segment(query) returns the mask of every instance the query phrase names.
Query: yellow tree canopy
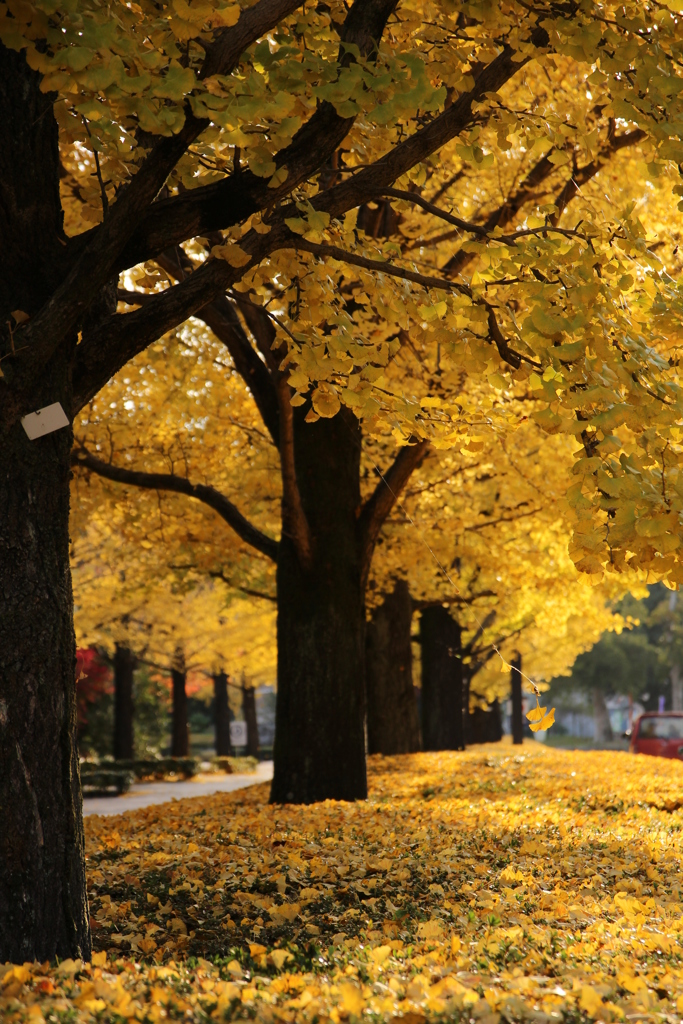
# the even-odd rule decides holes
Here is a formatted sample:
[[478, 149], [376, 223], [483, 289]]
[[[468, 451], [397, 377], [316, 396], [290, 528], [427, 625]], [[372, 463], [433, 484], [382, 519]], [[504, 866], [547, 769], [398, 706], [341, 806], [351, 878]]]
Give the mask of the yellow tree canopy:
[[[88, 401], [120, 367], [159, 337], [226, 292], [267, 308], [280, 325], [296, 402], [312, 401], [311, 418], [334, 415], [341, 402], [354, 409], [374, 435], [428, 438], [438, 447], [460, 446], [474, 432], [505, 432], [515, 425], [508, 398], [527, 395], [529, 412], [546, 430], [576, 436], [582, 445], [569, 494], [575, 522], [573, 558], [580, 569], [594, 575], [638, 565], [658, 579], [679, 580], [681, 396], [677, 356], [681, 314], [674, 243], [679, 230], [680, 101], [682, 29], [676, 3], [577, 2], [565, 5], [488, 2], [386, 2], [310, 4], [265, 0], [250, 4], [204, 0], [137, 4], [8, 0], [0, 6], [0, 38], [39, 72], [59, 122], [67, 232], [68, 281], [38, 315], [18, 310], [3, 384], [18, 397], [74, 329], [87, 302], [115, 271], [144, 265], [139, 307], [100, 318], [82, 331], [72, 366], [75, 410]], [[180, 244], [186, 248], [172, 280], [160, 280], [154, 267]], [[464, 378], [485, 380], [489, 392], [461, 393]]]
[[631, 589], [642, 590], [644, 585], [632, 574], [597, 583], [577, 571], [569, 556], [565, 493], [571, 482], [575, 441], [560, 434], [548, 438], [535, 422], [527, 419], [509, 438], [471, 440], [466, 448], [439, 452], [422, 463], [383, 530], [369, 583], [370, 602], [390, 588], [392, 578], [406, 577], [417, 606], [437, 601], [447, 604], [462, 627], [464, 646], [474, 645], [467, 659], [475, 675], [471, 690], [491, 700], [509, 690], [509, 663], [518, 652], [523, 656], [524, 672], [538, 684], [568, 671], [578, 654], [591, 647], [605, 630], [622, 629], [623, 619], [610, 608], [625, 591], [627, 578]]
[[[566, 492], [570, 484], [577, 441], [560, 434], [548, 437], [536, 422], [526, 417], [511, 437], [472, 437], [462, 449], [434, 452], [421, 466], [381, 534], [370, 583], [370, 603], [391, 586], [392, 577], [406, 576], [417, 603], [436, 600], [450, 602], [468, 638], [478, 635], [473, 663], [480, 662], [495, 643], [507, 659], [520, 650], [526, 671], [539, 681], [560, 674], [607, 629], [621, 627], [607, 604], [624, 590], [615, 583], [597, 587], [576, 571], [567, 553]], [[250, 594], [274, 595], [273, 571], [268, 560], [240, 541], [215, 510], [185, 494], [131, 487], [78, 469], [74, 485], [74, 577], [79, 635], [107, 641], [124, 638], [137, 650], [153, 651], [156, 662], [170, 663], [177, 637], [182, 635], [188, 664], [210, 665], [217, 623], [222, 652], [215, 662], [235, 666], [237, 649], [246, 652], [239, 668], [260, 677], [262, 656], [274, 664], [273, 609], [260, 601], [231, 603], [249, 640], [238, 644], [226, 631], [225, 593], [201, 585], [213, 577]], [[76, 443], [105, 462], [142, 473], [170, 473], [238, 501], [251, 522], [275, 538], [279, 483], [273, 446], [262, 430], [256, 407], [232, 370], [223, 348], [212, 333], [193, 321], [176, 338], [166, 340], [131, 362], [83, 412], [76, 430]], [[502, 694], [508, 683], [497, 657], [480, 672], [473, 688], [489, 697]], [[387, 462], [387, 444], [375, 441], [365, 445], [364, 490], [370, 491], [378, 469]]]
[[82, 647], [95, 645], [111, 653], [117, 643], [131, 648], [140, 660], [167, 673], [181, 655], [184, 668], [191, 674], [225, 671], [234, 678], [244, 676], [251, 685], [274, 684], [276, 675], [275, 604], [270, 600], [241, 598], [221, 582], [203, 579], [195, 573], [184, 573], [181, 583], [169, 562], [177, 551], [169, 542], [147, 548], [126, 538], [125, 530], [116, 530], [113, 507], [108, 522], [96, 517], [73, 545], [72, 562], [75, 596], [75, 622], [77, 643]]
[[[270, 596], [274, 594], [272, 554], [279, 529], [280, 486], [277, 453], [267, 437], [253, 400], [234, 371], [228, 352], [203, 325], [191, 320], [177, 335], [164, 339], [130, 362], [84, 410], [75, 426], [76, 457], [86, 452], [113, 467], [143, 473], [146, 487], [122, 487], [120, 482], [77, 470], [72, 488], [72, 536], [78, 541], [94, 526], [102, 537], [110, 531], [128, 545], [129, 569], [135, 573], [134, 562], [143, 562], [142, 576], [163, 577], [189, 587], [207, 578], [222, 579], [228, 586]], [[171, 476], [181, 490], [155, 489], [156, 473]], [[263, 551], [252, 546], [261, 539]]]

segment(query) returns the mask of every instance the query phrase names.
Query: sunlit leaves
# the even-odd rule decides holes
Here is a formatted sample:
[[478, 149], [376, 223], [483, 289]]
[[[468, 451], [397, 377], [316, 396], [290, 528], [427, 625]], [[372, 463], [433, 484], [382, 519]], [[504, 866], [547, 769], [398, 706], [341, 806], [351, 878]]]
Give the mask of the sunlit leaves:
[[527, 711], [526, 717], [530, 724], [530, 728], [533, 733], [551, 728], [555, 720], [555, 709], [553, 708], [548, 711], [547, 707], [541, 707], [537, 698], [537, 706], [528, 712]]
[[[549, 39], [536, 49], [529, 40], [529, 5], [490, 3], [470, 7], [433, 0], [400, 2], [374, 59], [339, 60], [339, 28], [347, 12], [341, 1], [301, 9], [248, 49], [233, 74], [201, 76], [202, 61], [217, 32], [238, 23], [239, 4], [200, 0], [137, 4], [8, 0], [2, 7], [0, 37], [21, 51], [57, 97], [67, 229], [76, 234], [102, 219], [104, 188], [110, 203], [140, 167], [141, 139], [180, 131], [189, 111], [210, 123], [167, 181], [167, 195], [217, 181], [246, 167], [274, 189], [288, 180], [278, 155], [322, 101], [354, 122], [333, 162], [296, 188], [285, 217], [294, 241], [331, 245], [374, 267], [351, 266], [342, 259], [285, 248], [249, 268], [236, 288], [268, 304], [281, 323], [299, 403], [312, 402], [311, 419], [342, 401], [363, 420], [365, 434], [402, 441], [425, 436], [440, 450], [461, 447], [483, 418], [507, 435], [529, 416], [550, 437], [563, 435], [583, 446], [565, 511], [573, 522], [572, 560], [594, 582], [608, 574], [683, 582], [680, 551], [683, 395], [678, 371], [683, 309], [676, 255], [682, 220], [676, 207], [683, 156], [682, 27], [674, 9], [633, 3], [582, 4], [569, 18], [552, 6], [538, 15]], [[498, 56], [502, 44], [532, 61], [502, 87], [474, 103], [475, 122], [432, 154], [417, 154], [393, 184], [476, 226], [470, 233], [407, 201], [388, 203], [380, 193], [335, 220], [324, 208], [319, 193], [389, 154], [471, 90], [476, 72]], [[236, 225], [215, 251], [235, 267], [248, 265], [244, 235], [268, 232], [264, 220]], [[432, 288], [389, 275], [387, 264], [434, 280]], [[475, 401], [462, 402], [465, 381], [484, 383]], [[671, 525], [647, 535], [646, 520]], [[103, 184], [97, 178], [93, 152], [98, 154]]]

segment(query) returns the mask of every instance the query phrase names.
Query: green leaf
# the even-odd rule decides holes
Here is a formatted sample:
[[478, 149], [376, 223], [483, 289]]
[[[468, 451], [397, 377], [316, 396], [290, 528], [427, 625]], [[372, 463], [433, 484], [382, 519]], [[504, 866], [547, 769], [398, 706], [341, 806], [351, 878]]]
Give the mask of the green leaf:
[[180, 102], [186, 94], [192, 91], [196, 83], [194, 71], [189, 68], [183, 68], [175, 59], [171, 64], [166, 74], [154, 87], [152, 91], [155, 96]]
[[569, 324], [565, 317], [552, 314], [540, 307], [535, 307], [531, 314], [531, 320], [534, 327], [542, 334], [550, 337], [554, 335], [568, 330]]

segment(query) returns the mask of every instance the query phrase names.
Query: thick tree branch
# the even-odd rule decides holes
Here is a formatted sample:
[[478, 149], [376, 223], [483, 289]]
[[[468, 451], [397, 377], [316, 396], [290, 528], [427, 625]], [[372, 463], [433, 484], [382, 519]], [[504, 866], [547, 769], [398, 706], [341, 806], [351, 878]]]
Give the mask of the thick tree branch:
[[[196, 119], [188, 106], [185, 123], [180, 132], [157, 142], [130, 183], [110, 209], [106, 220], [90, 235], [66, 277], [40, 311], [17, 331], [15, 344], [20, 353], [4, 374], [16, 397], [35, 375], [45, 369], [52, 355], [73, 332], [93, 300], [112, 275], [119, 255], [175, 165], [188, 147], [208, 125], [208, 121]], [[213, 73], [231, 74], [246, 47], [270, 30], [300, 5], [300, 0], [260, 0], [242, 12], [236, 25], [222, 33], [219, 40], [220, 57], [212, 57]], [[23, 411], [10, 399], [10, 408], [3, 411], [10, 420]]]
[[234, 300], [242, 315], [271, 374], [277, 376], [283, 352], [275, 353], [272, 347], [276, 337], [276, 331], [271, 319], [263, 308], [255, 305], [248, 297], [237, 292], [233, 293]]
[[277, 596], [270, 594], [236, 583], [221, 570], [212, 570], [208, 572], [208, 576], [213, 579], [219, 579], [227, 586], [240, 592], [252, 597], [268, 601], [273, 603], [277, 603]]
[[262, 419], [276, 447], [280, 446], [280, 429], [277, 393], [269, 369], [254, 350], [231, 303], [225, 296], [221, 296], [201, 309], [198, 316], [213, 332], [229, 351], [236, 369], [243, 379], [251, 392]]
[[471, 655], [473, 652], [476, 644], [486, 630], [494, 621], [497, 614], [495, 610], [491, 610], [484, 619], [483, 622], [478, 622], [478, 627], [473, 636], [465, 647], [463, 645], [463, 654]]
[[[267, 178], [257, 176], [246, 168], [217, 183], [187, 191], [180, 195], [154, 202], [141, 220], [116, 265], [119, 271], [152, 258], [164, 250], [189, 238], [228, 228], [289, 195], [296, 186], [321, 169], [339, 146], [355, 121], [355, 117], [341, 117], [330, 102], [325, 101], [295, 134], [290, 144], [274, 156], [276, 168], [287, 168], [287, 178], [275, 188], [269, 187]], [[346, 18], [340, 34], [341, 45], [339, 64], [346, 67], [355, 60], [349, 46], [357, 47], [362, 57], [373, 58], [389, 17], [399, 0], [356, 0]]]
[[119, 369], [151, 343], [195, 314], [223, 293], [242, 276], [243, 271], [232, 267], [224, 261], [210, 260], [174, 287], [150, 295], [141, 308], [129, 313], [117, 314], [106, 319], [78, 345], [73, 362], [73, 394], [72, 417], [86, 405]]
[[363, 587], [366, 584], [374, 549], [383, 524], [415, 469], [423, 462], [429, 451], [429, 442], [424, 440], [401, 448], [389, 469], [382, 476], [371, 496], [366, 500], [361, 509], [359, 519]]
[[199, 484], [193, 484], [185, 478], [171, 474], [151, 473], [129, 470], [112, 465], [96, 457], [82, 446], [74, 450], [73, 463], [115, 482], [146, 489], [175, 492], [198, 500], [210, 507], [221, 516], [224, 520], [243, 541], [263, 554], [273, 561], [277, 561], [278, 542], [265, 534], [247, 520], [237, 508], [221, 493], [211, 486]]
[[[225, 292], [242, 276], [247, 268], [234, 268], [222, 260], [210, 259], [173, 288], [150, 295], [141, 308], [130, 313], [117, 314], [104, 320], [77, 349], [73, 366], [73, 417], [89, 401], [123, 365], [164, 333], [174, 328]], [[241, 247], [253, 257], [249, 266], [255, 265], [272, 252], [284, 248], [294, 248], [414, 282], [428, 288], [436, 288], [470, 294], [467, 287], [456, 282], [420, 274], [380, 261], [354, 255], [338, 247], [309, 242], [294, 234], [281, 221], [265, 236], [252, 231], [241, 241]], [[497, 326], [495, 315], [488, 303], [480, 299], [489, 313], [489, 327], [493, 326], [492, 339], [496, 344], [502, 357], [515, 366], [527, 358], [511, 349]]]
[[554, 204], [557, 208], [557, 212], [550, 218], [552, 223], [556, 225], [567, 206], [579, 191], [581, 187], [594, 177], [612, 156], [624, 148], [638, 143], [646, 138], [646, 132], [637, 129], [618, 136], [611, 134], [608, 143], [598, 154], [595, 160], [581, 168], [575, 168], [570, 178], [556, 198]]
[[[74, 369], [75, 392], [74, 411], [82, 407], [122, 365], [166, 331], [173, 328], [224, 292], [245, 273], [218, 261], [209, 261], [168, 293], [159, 293], [142, 310], [109, 319], [86, 344], [79, 346]], [[515, 61], [516, 52], [507, 46], [477, 77], [474, 87], [427, 125], [370, 167], [359, 171], [344, 182], [321, 192], [314, 199], [314, 205], [336, 217], [374, 198], [412, 166], [432, 153], [473, 122], [472, 105], [488, 92], [497, 90], [531, 59], [530, 54]], [[239, 244], [253, 256], [252, 266], [277, 249], [284, 247], [292, 236], [284, 225], [284, 219], [295, 211], [285, 207], [272, 217], [270, 234], [256, 236], [252, 230]], [[531, 34], [531, 42], [540, 47], [547, 46], [548, 38], [545, 29], [537, 28]]]
[[[244, 171], [223, 181], [154, 203], [140, 223], [119, 262], [118, 269], [122, 270], [150, 258], [187, 238], [226, 228], [289, 194], [296, 185], [317, 171], [338, 147], [353, 123], [354, 118], [340, 118], [329, 103], [323, 103], [307, 123], [297, 132], [289, 146], [275, 156], [276, 166], [289, 169], [288, 179], [275, 189], [268, 189], [266, 180]], [[472, 104], [483, 98], [486, 92], [495, 92], [532, 58], [526, 56], [515, 61], [515, 51], [507, 45], [498, 57], [480, 72], [473, 88], [427, 125], [370, 167], [357, 172], [344, 182], [320, 193], [312, 204], [337, 216], [374, 198], [404, 173], [464, 130], [473, 121]], [[343, 42], [356, 44], [364, 55], [368, 56], [374, 41], [381, 37], [386, 21], [397, 0], [357, 0], [348, 17], [342, 35]], [[535, 28], [530, 41], [540, 47], [547, 46], [548, 36], [543, 28]]]
[[[321, 193], [311, 201], [317, 209], [328, 211], [332, 217], [336, 217], [379, 196], [401, 176], [457, 136], [474, 122], [473, 104], [484, 99], [486, 93], [498, 91], [504, 84], [532, 59], [532, 55], [520, 56], [513, 48], [506, 44], [500, 54], [479, 73], [471, 90], [463, 94], [450, 106], [430, 122], [369, 167], [360, 170], [341, 183]], [[532, 31], [529, 41], [536, 47], [546, 47], [550, 39], [545, 29], [538, 27]]]
[[586, 237], [574, 229], [560, 228], [554, 225], [546, 225], [536, 228], [529, 228], [517, 230], [510, 234], [493, 234], [484, 227], [464, 220], [442, 209], [418, 194], [392, 188], [386, 188], [383, 194], [388, 197], [396, 198], [416, 205], [445, 221], [465, 231], [481, 238], [512, 245], [516, 243], [518, 239], [534, 235], [545, 235], [549, 232], [559, 234], [565, 237]]

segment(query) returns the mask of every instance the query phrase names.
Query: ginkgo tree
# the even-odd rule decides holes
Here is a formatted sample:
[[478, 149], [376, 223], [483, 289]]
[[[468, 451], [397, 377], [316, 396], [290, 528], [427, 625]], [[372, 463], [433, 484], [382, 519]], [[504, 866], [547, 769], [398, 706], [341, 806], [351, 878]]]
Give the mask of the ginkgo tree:
[[[78, 423], [72, 523], [74, 576], [77, 598], [77, 631], [89, 623], [88, 642], [126, 643], [141, 653], [150, 646], [148, 607], [165, 608], [155, 595], [166, 592], [171, 636], [190, 635], [190, 646], [207, 643], [212, 617], [180, 614], [191, 626], [179, 630], [171, 594], [192, 588], [204, 579], [221, 579], [241, 593], [274, 601], [276, 584], [261, 553], [241, 543], [213, 508], [168, 490], [178, 473], [158, 473], [181, 464], [185, 480], [212, 480], [212, 495], [240, 490], [242, 507], [252, 522], [272, 531], [271, 506], [279, 497], [279, 481], [272, 471], [273, 447], [259, 428], [257, 411], [226, 366], [218, 340], [195, 325], [174, 346], [159, 345], [142, 360], [138, 357], [86, 408]], [[417, 608], [445, 601], [453, 608], [471, 606], [463, 619], [462, 637], [477, 635], [476, 663], [510, 634], [520, 644], [540, 613], [544, 619], [537, 633], [546, 639], [546, 649], [530, 669], [551, 677], [572, 660], [577, 650], [570, 643], [560, 652], [567, 617], [581, 609], [583, 647], [609, 625], [587, 582], [582, 584], [566, 555], [567, 529], [557, 511], [571, 479], [572, 445], [559, 437], [544, 441], [543, 430], [529, 420], [515, 433], [513, 456], [502, 438], [487, 447], [472, 441], [470, 451], [431, 453], [384, 528], [370, 578], [371, 605], [376, 605], [376, 591], [390, 589], [396, 576], [409, 577]], [[414, 701], [411, 678], [401, 694], [401, 663], [410, 647], [411, 599], [403, 627], [406, 636], [384, 653], [386, 694], [375, 694], [373, 672], [365, 678], [370, 749], [391, 752], [383, 743], [375, 744], [375, 702], [385, 728], [410, 729], [405, 712]], [[366, 444], [361, 473], [366, 491], [384, 454], [377, 444]], [[406, 749], [419, 748], [418, 724], [413, 712], [413, 740]], [[463, 700], [467, 704], [467, 682], [477, 666], [467, 664]], [[478, 629], [493, 611], [496, 628]], [[144, 464], [147, 474], [121, 467]], [[166, 651], [160, 659], [170, 662], [174, 651]], [[120, 479], [138, 486], [121, 487]]]
[[[465, 3], [386, 0], [300, 5], [294, 0], [138, 4], [7, 0], [0, 10], [1, 202], [3, 231], [0, 401], [3, 531], [1, 650], [11, 669], [3, 677], [0, 798], [6, 817], [0, 845], [0, 955], [16, 960], [89, 951], [74, 724], [72, 597], [68, 566], [68, 485], [72, 418], [129, 360], [194, 314], [229, 318], [227, 295], [264, 308], [281, 326], [262, 352], [235, 341], [236, 362], [278, 443], [283, 473], [283, 534], [276, 551], [280, 609], [276, 800], [364, 795], [365, 775], [358, 679], [362, 678], [363, 582], [382, 519], [427, 445], [461, 445], [470, 432], [506, 423], [505, 389], [532, 387], [536, 414], [549, 430], [574, 432], [584, 445], [573, 492], [576, 564], [591, 574], [637, 566], [675, 582], [678, 571], [680, 397], [676, 351], [680, 322], [679, 290], [656, 252], [642, 201], [680, 188], [679, 61], [683, 28], [666, 3]], [[402, 450], [359, 512], [358, 416], [367, 435], [393, 435]], [[170, 286], [150, 285], [138, 309], [115, 310], [119, 273], [154, 260], [167, 269]], [[372, 202], [407, 222], [396, 238], [359, 229]], [[605, 199], [603, 168], [638, 146], [637, 174], [619, 177]], [[459, 400], [463, 374], [488, 379], [492, 398], [467, 409]], [[388, 367], [410, 341], [415, 369], [392, 382]], [[676, 220], [664, 218], [661, 242]]]
[[[471, 444], [468, 449], [433, 452], [410, 482], [382, 532], [368, 583], [373, 624], [368, 633], [373, 650], [367, 676], [368, 734], [373, 752], [390, 753], [401, 750], [392, 733], [405, 730], [405, 720], [398, 720], [393, 708], [414, 702], [411, 678], [404, 679], [402, 667], [409, 646], [413, 613], [422, 613], [418, 636], [422, 647], [422, 701], [423, 738], [426, 749], [452, 749], [466, 744], [469, 708], [509, 696], [511, 662], [521, 656], [527, 691], [567, 672], [578, 654], [592, 646], [605, 630], [621, 630], [624, 620], [610, 608], [626, 589], [643, 588], [635, 577], [612, 577], [598, 585], [577, 571], [568, 555], [569, 531], [566, 508], [577, 442], [562, 435], [548, 436], [529, 418], [510, 435]], [[382, 622], [387, 647], [380, 656], [376, 622]]]
[[[134, 545], [126, 541], [125, 531], [118, 529], [114, 508], [107, 521], [91, 522], [73, 544], [73, 578], [76, 597], [75, 612], [76, 637], [80, 648], [94, 645], [116, 658], [116, 652], [127, 651], [136, 660], [170, 679], [172, 693], [171, 756], [186, 757], [189, 753], [187, 683], [200, 676], [213, 678], [218, 754], [230, 754], [229, 729], [229, 692], [225, 687], [242, 690], [242, 702], [253, 712], [249, 738], [252, 751], [256, 753], [254, 687], [264, 682], [272, 685], [275, 679], [275, 608], [272, 601], [254, 599], [228, 591], [222, 581], [172, 569], [174, 560], [183, 550], [169, 538], [145, 550], [137, 537]], [[123, 555], [125, 570], [120, 568]]]

